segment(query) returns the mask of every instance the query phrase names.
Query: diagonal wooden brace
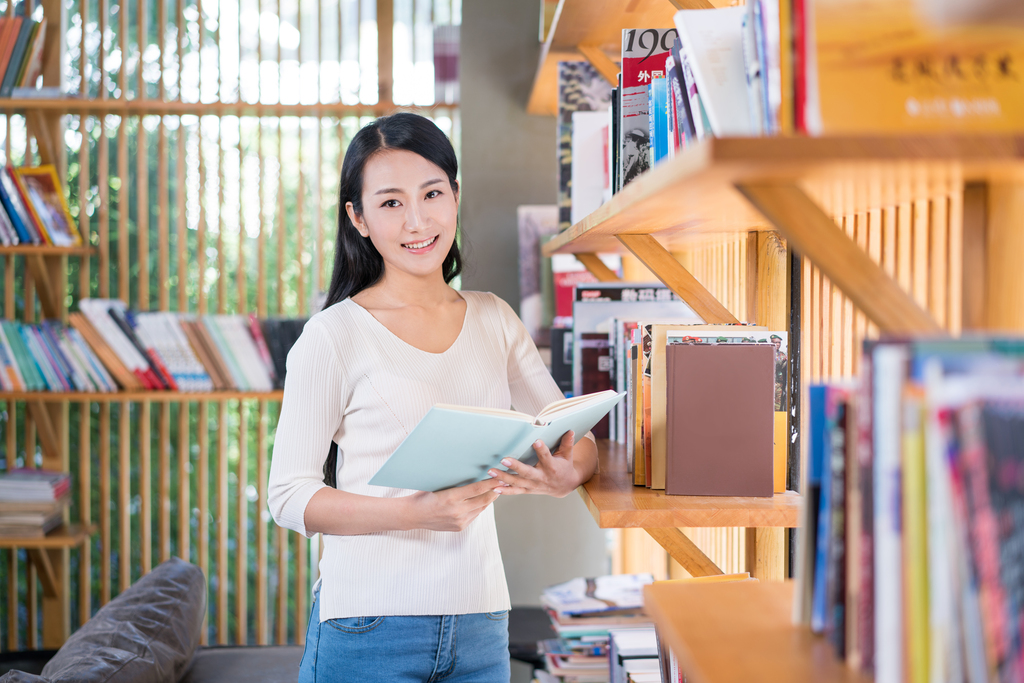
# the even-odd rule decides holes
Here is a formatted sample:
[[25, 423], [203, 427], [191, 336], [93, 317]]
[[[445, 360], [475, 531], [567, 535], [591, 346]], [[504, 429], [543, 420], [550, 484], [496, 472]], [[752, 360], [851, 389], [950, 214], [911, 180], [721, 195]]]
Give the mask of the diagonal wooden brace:
[[577, 260], [585, 266], [589, 272], [597, 278], [601, 282], [620, 282], [619, 278], [596, 254], [590, 253], [579, 253], [575, 255]]
[[791, 182], [738, 183], [737, 188], [787, 239], [791, 247], [811, 260], [883, 332], [901, 334], [944, 334], [940, 325], [925, 311], [862, 250], [799, 186]]
[[45, 403], [41, 401], [33, 401], [28, 403], [29, 411], [37, 429], [37, 433], [45, 459], [51, 462], [61, 462], [61, 456], [60, 441], [49, 412]]
[[43, 548], [30, 548], [26, 550], [31, 561], [36, 568], [43, 588], [44, 596], [47, 598], [59, 597], [58, 580], [47, 549]]
[[668, 287], [677, 294], [708, 324], [735, 324], [739, 322], [722, 304], [659, 243], [650, 235], [617, 235], [618, 239], [649, 269]]
[[618, 75], [620, 68], [599, 46], [588, 44], [580, 44], [576, 47], [586, 58], [595, 69], [613, 86], [618, 85]]
[[58, 299], [51, 282], [51, 276], [45, 258], [38, 254], [31, 254], [26, 256], [26, 262], [38, 295], [45, 319], [60, 319], [60, 308]]
[[685, 536], [678, 528], [645, 528], [646, 532], [667, 551], [669, 555], [694, 577], [721, 575], [725, 573], [695, 545], [693, 541]]

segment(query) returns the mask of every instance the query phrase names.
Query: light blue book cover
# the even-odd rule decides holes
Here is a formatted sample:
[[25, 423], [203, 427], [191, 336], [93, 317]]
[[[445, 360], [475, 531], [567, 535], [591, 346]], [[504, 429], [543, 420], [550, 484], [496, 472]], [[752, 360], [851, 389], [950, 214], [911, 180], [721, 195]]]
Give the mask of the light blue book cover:
[[538, 460], [531, 444], [540, 439], [552, 450], [566, 432], [573, 431], [577, 442], [626, 394], [606, 391], [561, 401], [550, 405], [536, 417], [510, 411], [478, 409], [455, 406], [435, 405], [424, 417], [369, 482], [373, 485], [427, 491], [437, 491], [485, 480], [489, 469], [506, 470], [499, 462], [507, 456], [534, 466]]

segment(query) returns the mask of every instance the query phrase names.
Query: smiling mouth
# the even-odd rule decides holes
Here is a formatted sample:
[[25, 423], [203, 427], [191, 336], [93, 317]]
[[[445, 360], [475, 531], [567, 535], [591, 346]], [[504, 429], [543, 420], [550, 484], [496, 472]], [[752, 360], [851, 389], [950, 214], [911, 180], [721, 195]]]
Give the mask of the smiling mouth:
[[414, 250], [425, 248], [430, 246], [437, 240], [438, 236], [434, 236], [434, 237], [424, 241], [416, 243], [403, 244], [402, 246], [407, 249]]

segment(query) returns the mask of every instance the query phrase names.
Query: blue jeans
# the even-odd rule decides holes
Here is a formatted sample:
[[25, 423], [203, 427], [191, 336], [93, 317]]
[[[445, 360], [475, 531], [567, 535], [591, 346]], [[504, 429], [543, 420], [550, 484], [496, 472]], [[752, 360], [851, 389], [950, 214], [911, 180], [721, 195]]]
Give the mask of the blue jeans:
[[313, 602], [299, 674], [299, 683], [331, 683], [375, 681], [421, 683], [507, 683], [510, 679], [510, 660], [508, 648], [508, 611], [448, 616], [405, 616], [355, 617], [320, 621], [318, 592]]

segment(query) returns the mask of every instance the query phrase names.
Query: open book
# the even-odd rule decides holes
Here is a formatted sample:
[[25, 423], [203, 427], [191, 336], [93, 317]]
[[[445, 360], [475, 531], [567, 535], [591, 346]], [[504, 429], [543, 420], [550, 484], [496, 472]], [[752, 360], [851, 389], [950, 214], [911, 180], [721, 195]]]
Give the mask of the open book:
[[517, 411], [437, 404], [429, 411], [369, 482], [373, 485], [428, 491], [436, 491], [485, 480], [489, 469], [505, 469], [499, 462], [507, 456], [532, 465], [538, 460], [531, 444], [540, 439], [552, 450], [567, 431], [573, 431], [577, 442], [625, 395], [610, 390], [557, 401], [549, 405], [535, 417]]

